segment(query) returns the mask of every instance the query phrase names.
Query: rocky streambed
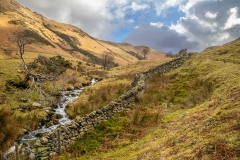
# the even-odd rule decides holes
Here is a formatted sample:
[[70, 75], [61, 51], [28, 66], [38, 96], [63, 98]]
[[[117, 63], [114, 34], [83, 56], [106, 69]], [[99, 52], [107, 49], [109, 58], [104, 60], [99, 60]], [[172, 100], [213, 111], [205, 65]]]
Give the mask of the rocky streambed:
[[[65, 109], [69, 103], [75, 101], [78, 97], [85, 87], [82, 87], [82, 88], [64, 91], [61, 92], [61, 97], [60, 95], [59, 101], [56, 106], [56, 108], [52, 109], [46, 110], [47, 113], [51, 115], [51, 114], [55, 116], [55, 119], [45, 122], [38, 129], [28, 132], [24, 135], [18, 139], [14, 146], [11, 147], [7, 152], [3, 154], [3, 160], [14, 159], [10, 157], [16, 157], [16, 152], [15, 154], [16, 146], [19, 146], [18, 150], [23, 154], [27, 155], [31, 158], [35, 159], [34, 158], [31, 154], [31, 149], [30, 145], [31, 141], [38, 139], [44, 134], [50, 132], [54, 130], [60, 125], [64, 125], [69, 122], [71, 122], [71, 120], [67, 114], [66, 115]], [[94, 78], [90, 81], [90, 85], [94, 84], [98, 81]]]

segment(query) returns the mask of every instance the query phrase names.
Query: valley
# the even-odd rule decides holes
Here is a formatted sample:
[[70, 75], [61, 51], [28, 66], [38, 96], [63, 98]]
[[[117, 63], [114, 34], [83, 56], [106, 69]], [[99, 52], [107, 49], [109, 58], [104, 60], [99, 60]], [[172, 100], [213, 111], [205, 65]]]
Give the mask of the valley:
[[[189, 52], [184, 48], [177, 54], [168, 54], [146, 46], [137, 46], [124, 42], [120, 43], [97, 39], [89, 35], [78, 27], [51, 20], [36, 12], [24, 7], [14, 0], [0, 0], [0, 159], [27, 159], [82, 160], [89, 159], [134, 160], [157, 159], [176, 160], [174, 159], [238, 160], [240, 156], [240, 105], [239, 101], [240, 89], [240, 38], [222, 45], [209, 47], [200, 52]], [[30, 144], [24, 143], [7, 158], [5, 153], [12, 147], [30, 135]], [[27, 33], [26, 35], [18, 37], [19, 33]], [[39, 129], [45, 130], [36, 136]], [[23, 39], [23, 47], [18, 43]], [[30, 148], [30, 153], [22, 153]]]

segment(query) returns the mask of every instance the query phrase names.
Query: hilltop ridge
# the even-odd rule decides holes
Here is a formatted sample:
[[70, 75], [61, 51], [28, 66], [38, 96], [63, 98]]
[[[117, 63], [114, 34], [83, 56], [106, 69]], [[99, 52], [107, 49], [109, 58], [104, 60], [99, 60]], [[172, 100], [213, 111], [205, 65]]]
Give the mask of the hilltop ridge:
[[[54, 21], [47, 18], [38, 13], [32, 11], [22, 6], [14, 0], [0, 0], [0, 16], [1, 20], [0, 25], [0, 53], [2, 54], [5, 52], [10, 50], [10, 52], [16, 50], [16, 47], [8, 41], [9, 34], [15, 31], [30, 30], [34, 32], [35, 38], [40, 43], [38, 44], [30, 45], [26, 47], [26, 51], [37, 53], [45, 53], [54, 55], [58, 54], [69, 58], [85, 60], [92, 56], [95, 57], [101, 58], [102, 55], [107, 52], [111, 52], [114, 56], [115, 60], [114, 61], [120, 65], [126, 65], [137, 61], [142, 57], [142, 50], [147, 46], [134, 46], [130, 44], [109, 42], [96, 39], [97, 38], [92, 37], [79, 28], [75, 26]], [[161, 58], [165, 56], [163, 52], [150, 49], [148, 56], [149, 59], [156, 58]]]

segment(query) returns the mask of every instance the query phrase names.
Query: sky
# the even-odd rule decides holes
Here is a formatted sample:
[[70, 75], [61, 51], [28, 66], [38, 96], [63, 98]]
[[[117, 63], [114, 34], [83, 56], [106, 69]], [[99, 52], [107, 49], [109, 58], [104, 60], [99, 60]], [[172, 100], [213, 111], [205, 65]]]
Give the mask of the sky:
[[98, 39], [116, 42], [126, 42], [135, 45], [144, 45], [168, 53], [177, 53], [180, 49], [185, 48], [192, 52], [199, 52], [210, 46], [222, 45], [223, 44], [236, 39], [240, 36], [240, 0], [16, 0], [24, 6], [49, 18], [61, 22], [71, 24], [77, 26], [90, 35]]

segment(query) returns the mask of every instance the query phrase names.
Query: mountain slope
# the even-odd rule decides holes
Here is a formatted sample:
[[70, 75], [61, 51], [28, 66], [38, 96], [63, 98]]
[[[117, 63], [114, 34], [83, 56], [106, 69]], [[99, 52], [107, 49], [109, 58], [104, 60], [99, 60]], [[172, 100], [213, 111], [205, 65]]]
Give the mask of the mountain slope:
[[[39, 53], [59, 54], [65, 57], [68, 57], [80, 59], [87, 59], [90, 57], [95, 56], [101, 58], [102, 54], [108, 52], [112, 52], [115, 58], [115, 62], [121, 65], [126, 65], [130, 63], [138, 61], [140, 56], [142, 58], [142, 50], [146, 47], [136, 47], [129, 44], [111, 43], [93, 38], [80, 29], [74, 26], [67, 24], [60, 23], [52, 20], [50, 20], [35, 12], [33, 12], [27, 8], [21, 6], [20, 4], [13, 0], [0, 0], [0, 16], [1, 20], [0, 25], [0, 47], [2, 50], [2, 52], [8, 50], [16, 50], [15, 46], [9, 42], [8, 37], [12, 32], [17, 31], [26, 30], [30, 30], [34, 32], [36, 36], [34, 37], [41, 43], [29, 46], [25, 49], [28, 51]], [[165, 53], [151, 49], [148, 58], [157, 58], [164, 57]]]
[[[180, 67], [167, 74], [154, 76], [146, 82], [146, 91], [139, 95], [139, 101], [118, 115], [111, 119], [98, 125], [94, 130], [87, 133], [80, 139], [67, 149], [65, 153], [57, 159], [117, 159], [121, 160], [128, 159], [165, 159], [169, 160], [182, 159], [216, 159], [237, 160], [240, 156], [240, 133], [240, 103], [239, 99], [240, 87], [240, 75], [239, 71], [240, 65], [240, 38], [222, 46], [218, 46], [206, 49], [202, 53], [192, 56]], [[99, 92], [95, 91], [95, 95], [101, 95], [101, 89]]]

